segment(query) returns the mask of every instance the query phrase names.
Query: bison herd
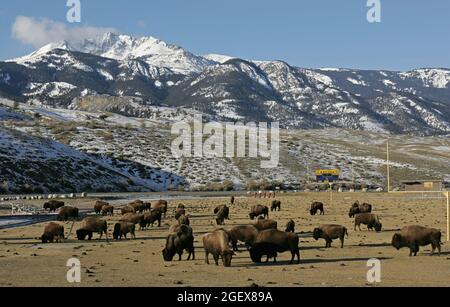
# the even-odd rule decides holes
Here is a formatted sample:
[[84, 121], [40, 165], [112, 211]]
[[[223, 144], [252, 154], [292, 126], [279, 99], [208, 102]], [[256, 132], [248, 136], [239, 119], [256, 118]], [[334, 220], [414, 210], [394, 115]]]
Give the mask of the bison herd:
[[[250, 259], [256, 263], [261, 263], [264, 256], [267, 263], [271, 258], [276, 263], [278, 253], [291, 252], [291, 263], [300, 261], [299, 235], [295, 232], [296, 225], [293, 219], [288, 220], [285, 231], [279, 231], [277, 221], [269, 219], [269, 207], [260, 205], [250, 207], [248, 215], [250, 220], [248, 224], [236, 226], [230, 229], [218, 228], [202, 237], [203, 246], [205, 254], [205, 262], [209, 265], [209, 255], [213, 257], [215, 264], [218, 265], [220, 259], [225, 267], [231, 266], [232, 258], [238, 250], [238, 243], [242, 242], [249, 254]], [[130, 235], [132, 239], [136, 238], [135, 232], [138, 224], [140, 230], [145, 230], [157, 223], [157, 227], [161, 227], [161, 221], [165, 218], [168, 211], [168, 201], [162, 200], [152, 203], [136, 200], [120, 208], [121, 217], [113, 228], [113, 240], [120, 240]], [[186, 207], [181, 203], [175, 208], [174, 215], [176, 222], [170, 227], [162, 254], [164, 261], [172, 261], [177, 254], [180, 261], [184, 252], [188, 253], [188, 260], [195, 260], [194, 234]], [[410, 248], [410, 256], [416, 256], [420, 246], [432, 245], [432, 255], [436, 249], [441, 253], [441, 232], [436, 229], [419, 226], [408, 226], [393, 235], [392, 246], [397, 249], [405, 247]], [[354, 230], [361, 229], [361, 224], [367, 226], [367, 230], [382, 231], [382, 225], [379, 216], [372, 212], [374, 207], [370, 204], [355, 202], [349, 210], [349, 217], [354, 219]], [[340, 247], [344, 248], [345, 238], [349, 236], [347, 228], [341, 225], [327, 224], [319, 226], [312, 231], [312, 236], [315, 240], [324, 239], [326, 248], [330, 248], [334, 239], [340, 241]], [[101, 239], [104, 234], [108, 242], [108, 223], [100, 217], [88, 216], [83, 219], [80, 227], [76, 231], [77, 240], [91, 240], [94, 233], [98, 233]], [[78, 208], [65, 206], [64, 202], [51, 201], [44, 204], [44, 208], [52, 213], [58, 210], [57, 221], [77, 220], [80, 218]], [[45, 228], [40, 240], [44, 243], [60, 242], [64, 237], [64, 226], [51, 222]], [[225, 225], [225, 221], [230, 219], [230, 206], [234, 206], [235, 200], [233, 196], [229, 204], [219, 206], [214, 209], [215, 220], [218, 227]], [[102, 216], [114, 215], [115, 208], [105, 201], [97, 201], [93, 207], [95, 214]], [[311, 215], [325, 215], [324, 203], [318, 202], [313, 202], [309, 210]], [[273, 200], [270, 208], [272, 212], [281, 210], [281, 201]]]

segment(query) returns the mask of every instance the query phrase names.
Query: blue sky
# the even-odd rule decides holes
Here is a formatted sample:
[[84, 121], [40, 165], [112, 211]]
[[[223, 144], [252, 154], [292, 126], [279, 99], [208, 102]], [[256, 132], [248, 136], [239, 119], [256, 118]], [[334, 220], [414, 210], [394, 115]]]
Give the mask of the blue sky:
[[[219, 0], [82, 0], [82, 23], [68, 26], [112, 27], [125, 34], [140, 35], [151, 35], [181, 46], [197, 54], [217, 53], [260, 60], [278, 59], [286, 61], [293, 65], [304, 67], [347, 67], [351, 68], [403, 70], [422, 67], [450, 67], [450, 0], [382, 0], [382, 22], [377, 24], [366, 22], [366, 0]], [[29, 53], [36, 48], [12, 37], [11, 28], [18, 15], [39, 18], [44, 17], [54, 21], [66, 23], [66, 0], [17, 0], [2, 2], [0, 9], [0, 59], [4, 60]]]

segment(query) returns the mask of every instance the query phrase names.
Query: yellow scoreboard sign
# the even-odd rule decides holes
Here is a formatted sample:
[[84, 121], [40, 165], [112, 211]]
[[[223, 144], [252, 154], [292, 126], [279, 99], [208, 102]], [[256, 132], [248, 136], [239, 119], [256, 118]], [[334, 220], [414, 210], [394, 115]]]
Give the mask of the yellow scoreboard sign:
[[332, 169], [328, 170], [316, 170], [315, 172], [316, 176], [327, 175], [334, 175], [339, 176], [340, 174], [340, 170], [336, 169]]

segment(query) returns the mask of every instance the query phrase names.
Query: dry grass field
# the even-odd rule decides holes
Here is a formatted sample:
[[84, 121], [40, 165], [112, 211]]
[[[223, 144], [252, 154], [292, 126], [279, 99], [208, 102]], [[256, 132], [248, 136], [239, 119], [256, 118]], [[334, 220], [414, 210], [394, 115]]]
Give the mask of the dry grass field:
[[[242, 287], [254, 285], [266, 286], [372, 286], [366, 281], [367, 259], [378, 258], [382, 264], [382, 282], [377, 286], [450, 286], [450, 246], [444, 242], [441, 256], [429, 257], [430, 247], [422, 248], [417, 257], [408, 258], [409, 250], [405, 249], [398, 251], [389, 245], [394, 231], [406, 225], [418, 224], [441, 229], [445, 241], [445, 199], [422, 200], [409, 198], [399, 195], [376, 193], [335, 193], [331, 205], [328, 193], [281, 194], [278, 198], [283, 202], [281, 212], [270, 213], [270, 218], [277, 220], [281, 231], [291, 217], [296, 223], [296, 231], [300, 234], [301, 264], [289, 265], [290, 253], [279, 254], [278, 263], [253, 264], [243, 246], [233, 259], [231, 268], [205, 264], [201, 236], [216, 228], [213, 213], [213, 207], [228, 202], [228, 198], [206, 198], [198, 200], [170, 201], [168, 215], [160, 228], [155, 227], [147, 231], [137, 231], [137, 240], [110, 241], [98, 240], [95, 233], [93, 242], [77, 241], [74, 233], [79, 223], [74, 224], [74, 231], [64, 243], [54, 244], [41, 244], [38, 240], [45, 225], [41, 224], [0, 231], [0, 286], [164, 286], [173, 287], [196, 286], [235, 286]], [[173, 210], [180, 202], [186, 205], [195, 236], [196, 261], [164, 262], [161, 254], [170, 225], [174, 223]], [[356, 200], [372, 203], [383, 224], [383, 232], [353, 231], [353, 220], [348, 217], [349, 206]], [[311, 232], [317, 225], [336, 222], [349, 228], [349, 236], [343, 249], [338, 248], [340, 242], [334, 241], [332, 249], [324, 249], [325, 241], [315, 241], [311, 236]], [[231, 207], [230, 220], [226, 222], [225, 228], [249, 223], [248, 212], [250, 206], [256, 204], [270, 205], [271, 199], [254, 199], [242, 197]], [[81, 283], [76, 285], [66, 282], [66, 261], [73, 257], [80, 259], [82, 266]], [[310, 216], [308, 210], [312, 200], [325, 202], [326, 215], [322, 216]], [[90, 202], [69, 199], [69, 203], [84, 208], [92, 206]], [[108, 218], [110, 233], [114, 223], [121, 217], [117, 214]], [[72, 222], [64, 223], [67, 235]]]

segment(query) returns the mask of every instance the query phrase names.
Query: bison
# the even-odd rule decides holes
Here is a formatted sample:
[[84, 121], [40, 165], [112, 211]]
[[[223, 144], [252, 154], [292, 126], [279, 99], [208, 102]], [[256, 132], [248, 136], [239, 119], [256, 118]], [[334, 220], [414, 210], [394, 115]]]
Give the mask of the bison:
[[277, 200], [273, 200], [271, 206], [271, 211], [281, 211], [281, 201]]
[[105, 206], [109, 205], [109, 203], [104, 201], [102, 201], [98, 200], [100, 201], [96, 201], [94, 205], [94, 212], [97, 214], [101, 214], [101, 213], [103, 206]]
[[253, 221], [253, 226], [259, 230], [257, 231], [261, 231], [269, 229], [277, 229], [278, 224], [276, 221], [272, 220], [259, 218], [254, 223]]
[[433, 255], [437, 247], [439, 256], [441, 252], [441, 231], [437, 229], [414, 225], [416, 226], [407, 226], [401, 229], [400, 233], [395, 233], [392, 240], [392, 246], [398, 250], [403, 247], [407, 247], [411, 250], [409, 256], [417, 256], [418, 251], [420, 246], [432, 245], [431, 255]]
[[53, 222], [51, 222], [44, 228], [44, 232], [42, 236], [41, 237], [42, 243], [53, 243], [56, 238], [56, 242], [60, 242], [64, 237], [64, 228], [63, 226]]
[[295, 231], [295, 223], [292, 219], [288, 221], [286, 225], [286, 229], [285, 232], [290, 232], [294, 233]]
[[212, 254], [216, 265], [218, 265], [219, 258], [222, 258], [222, 262], [225, 267], [230, 267], [231, 265], [232, 257], [234, 253], [229, 247], [229, 236], [227, 232], [221, 229], [218, 229], [211, 233], [206, 234], [203, 238], [203, 242], [205, 253], [205, 262], [209, 265], [209, 254]]
[[320, 215], [325, 215], [324, 204], [320, 202], [314, 202], [311, 204], [310, 213], [312, 216], [316, 215], [318, 211], [320, 211]]
[[132, 214], [136, 213], [136, 212], [134, 208], [130, 206], [126, 206], [122, 208], [121, 209], [121, 214], [124, 215], [131, 213], [134, 213]]
[[184, 215], [183, 215], [179, 217], [178, 222], [181, 225], [185, 225], [189, 226], [190, 224], [190, 220], [188, 216]]
[[66, 206], [64, 206], [60, 208], [57, 218], [58, 221], [63, 221], [74, 220], [78, 219], [79, 215], [79, 209], [74, 207]]
[[377, 215], [370, 213], [360, 213], [355, 216], [354, 228], [355, 232], [357, 226], [361, 232], [361, 228], [360, 225], [362, 224], [367, 225], [368, 230], [374, 229], [375, 231], [380, 232], [382, 229], [382, 225]]
[[182, 215], [186, 215], [186, 210], [182, 208], [177, 208], [175, 212], [175, 219], [178, 220]]
[[194, 241], [193, 232], [191, 227], [186, 225], [178, 225], [176, 232], [169, 234], [166, 240], [166, 246], [162, 252], [164, 261], [172, 261], [174, 256], [177, 254], [179, 255], [179, 261], [181, 261], [183, 252], [185, 249], [189, 254], [187, 260], [190, 260], [192, 255], [192, 260], [195, 260], [195, 256]]
[[127, 222], [132, 223], [136, 225], [137, 224], [141, 224], [144, 218], [144, 214], [133, 213], [130, 213], [126, 214], [118, 221], [123, 222]]
[[235, 196], [232, 196], [230, 200], [230, 204], [233, 205], [234, 205], [235, 201]]
[[352, 206], [349, 211], [349, 217], [352, 218], [357, 214], [364, 213], [371, 213], [372, 211], [372, 205], [370, 204], [365, 203], [361, 204], [357, 201]]
[[101, 214], [104, 216], [107, 216], [108, 214], [112, 216], [114, 215], [114, 207], [110, 205], [104, 205], [101, 210]]
[[158, 201], [152, 205], [152, 209], [155, 210], [160, 210], [163, 214], [164, 218], [166, 218], [166, 216], [168, 205], [167, 201], [163, 200], [160, 200]]
[[64, 206], [65, 204], [64, 202], [55, 200], [51, 200], [48, 202], [44, 203], [43, 207], [45, 210], [49, 210], [49, 212], [56, 212], [56, 210]]
[[258, 229], [255, 227], [251, 225], [244, 225], [242, 226], [237, 226], [232, 228], [228, 233], [230, 237], [230, 241], [234, 251], [238, 251], [237, 242], [239, 241], [244, 242], [248, 250], [252, 245], [258, 233]]
[[151, 224], [152, 228], [155, 222], [158, 222], [158, 227], [161, 227], [162, 212], [158, 210], [152, 210], [151, 212], [147, 212], [143, 215], [143, 219], [140, 222], [140, 226], [141, 230], [144, 229], [148, 228]]
[[316, 241], [321, 238], [325, 240], [326, 244], [325, 248], [331, 248], [331, 245], [334, 239], [339, 239], [341, 242], [341, 248], [345, 247], [344, 246], [345, 235], [346, 236], [348, 237], [348, 232], [346, 228], [342, 226], [338, 225], [323, 225], [319, 227], [314, 229], [313, 233], [313, 237]]
[[90, 240], [92, 239], [93, 233], [99, 233], [100, 235], [99, 239], [101, 239], [103, 235], [103, 233], [105, 233], [106, 239], [108, 242], [107, 227], [107, 222], [98, 218], [92, 217], [86, 217], [82, 222], [82, 224], [80, 228], [76, 232], [78, 240], [85, 240], [87, 235], [89, 241]]
[[282, 253], [290, 250], [292, 256], [291, 259], [290, 264], [292, 264], [294, 260], [295, 256], [297, 256], [297, 263], [300, 263], [299, 238], [297, 234], [285, 232], [273, 229], [270, 229], [259, 232], [250, 250], [250, 256], [253, 262], [257, 263], [261, 263], [262, 256], [267, 255], [267, 263], [270, 257], [273, 257], [276, 263], [277, 253]]
[[267, 206], [257, 205], [251, 208], [249, 215], [250, 219], [253, 220], [258, 217], [262, 215], [265, 218], [269, 218], [269, 209]]
[[130, 233], [132, 238], [136, 239], [135, 230], [135, 224], [126, 222], [115, 223], [113, 234], [113, 238], [116, 240], [121, 240], [123, 235], [127, 240], [127, 234]]
[[216, 215], [216, 221], [217, 225], [224, 225], [225, 223], [225, 219], [228, 219], [229, 217], [229, 207], [228, 207], [225, 205], [215, 208], [218, 209], [216, 213], [216, 209], [214, 212], [218, 215]]

